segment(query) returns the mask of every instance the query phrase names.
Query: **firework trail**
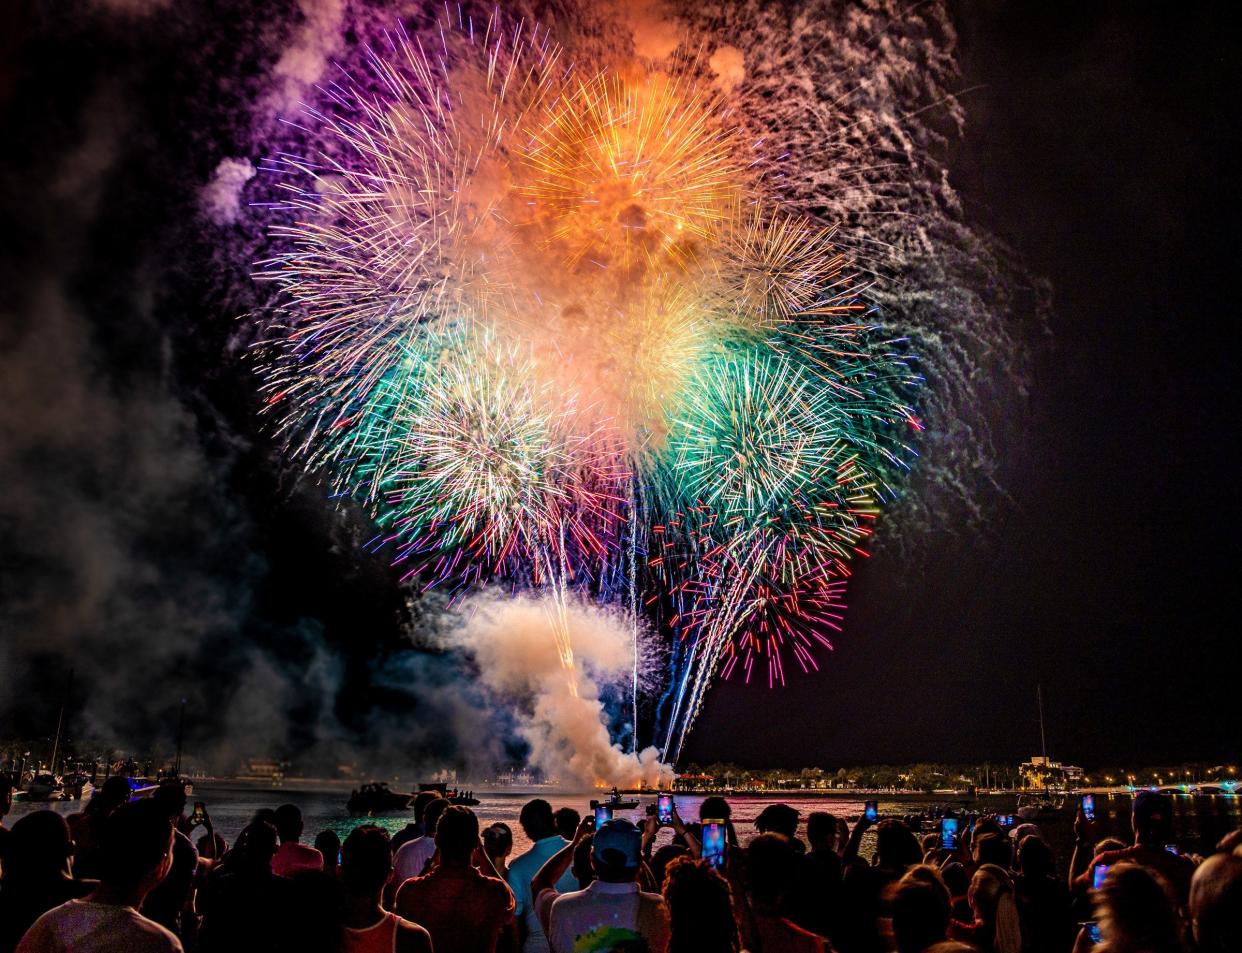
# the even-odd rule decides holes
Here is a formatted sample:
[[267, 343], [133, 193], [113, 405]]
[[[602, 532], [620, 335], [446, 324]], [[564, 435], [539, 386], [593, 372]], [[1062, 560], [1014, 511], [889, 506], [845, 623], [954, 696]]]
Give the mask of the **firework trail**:
[[[565, 11], [572, 57], [531, 21], [447, 11], [436, 20], [388, 27], [333, 75], [296, 125], [296, 145], [263, 164], [279, 195], [265, 205], [275, 224], [258, 276], [279, 286], [279, 313], [264, 342], [267, 411], [292, 457], [371, 510], [411, 585], [460, 591], [489, 581], [547, 596], [558, 657], [574, 685], [571, 592], [629, 607], [635, 639], [641, 611], [670, 646], [666, 676], [652, 707], [666, 759], [677, 757], [714, 676], [762, 672], [768, 685], [783, 683], [787, 658], [809, 671], [840, 626], [851, 559], [866, 546], [881, 508], [897, 505], [922, 424], [913, 404], [929, 368], [938, 386], [927, 402], [939, 421], [973, 419], [962, 412], [981, 339], [1000, 362], [1014, 349], [992, 308], [961, 292], [947, 317], [934, 299], [956, 280], [941, 262], [938, 240], [951, 241], [950, 258], [994, 261], [945, 215], [947, 192], [926, 185], [917, 121], [879, 111], [924, 33], [947, 22], [938, 5], [900, 19], [812, 5], [794, 16], [757, 4], [724, 5], [655, 24], [635, 21], [627, 10]], [[716, 47], [712, 56], [643, 52], [659, 33]], [[952, 61], [926, 64], [922, 86], [938, 94]], [[630, 684], [634, 736], [640, 719], [637, 647]], [[923, 293], [882, 277], [894, 273], [929, 286]], [[942, 483], [965, 484], [939, 457]], [[868, 80], [864, 58], [890, 59]], [[762, 56], [727, 45], [745, 35]], [[936, 101], [957, 122], [961, 118], [948, 95]], [[820, 22], [842, 24], [829, 43]]]

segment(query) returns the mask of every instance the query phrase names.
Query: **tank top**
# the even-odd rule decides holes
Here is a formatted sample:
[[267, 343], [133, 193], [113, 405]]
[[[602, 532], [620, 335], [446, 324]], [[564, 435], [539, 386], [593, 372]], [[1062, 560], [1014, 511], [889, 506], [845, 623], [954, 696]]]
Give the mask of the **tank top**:
[[397, 928], [401, 918], [393, 913], [385, 911], [382, 919], [372, 926], [362, 929], [354, 929], [346, 927], [344, 931], [345, 938], [344, 953], [395, 953]]

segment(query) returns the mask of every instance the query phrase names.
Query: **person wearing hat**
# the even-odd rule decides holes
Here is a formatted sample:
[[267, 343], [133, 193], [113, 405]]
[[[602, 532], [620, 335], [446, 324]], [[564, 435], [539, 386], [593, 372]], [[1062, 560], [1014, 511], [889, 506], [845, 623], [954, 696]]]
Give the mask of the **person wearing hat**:
[[592, 837], [591, 862], [597, 879], [581, 890], [562, 894], [552, 904], [549, 916], [549, 939], [552, 953], [589, 953], [594, 950], [610, 950], [628, 944], [657, 953], [665, 949], [668, 937], [667, 913], [660, 895], [640, 891], [637, 882], [641, 862], [642, 838], [640, 830], [628, 820], [614, 819], [601, 826]]
[[1097, 854], [1084, 873], [1079, 876], [1075, 885], [1084, 888], [1091, 886], [1095, 866], [1110, 866], [1121, 863], [1131, 863], [1143, 866], [1160, 874], [1174, 891], [1180, 906], [1184, 907], [1188, 899], [1191, 880], [1194, 873], [1194, 864], [1190, 859], [1170, 852], [1165, 847], [1173, 842], [1172, 800], [1166, 795], [1156, 791], [1142, 791], [1135, 798], [1132, 811], [1132, 824], [1135, 835], [1134, 844], [1129, 847]]

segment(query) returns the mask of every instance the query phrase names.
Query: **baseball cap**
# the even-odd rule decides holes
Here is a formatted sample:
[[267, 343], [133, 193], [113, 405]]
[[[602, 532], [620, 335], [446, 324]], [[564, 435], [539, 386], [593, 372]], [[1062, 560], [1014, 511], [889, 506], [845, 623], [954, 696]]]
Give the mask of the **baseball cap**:
[[592, 844], [592, 856], [599, 862], [611, 867], [638, 868], [641, 855], [641, 832], [632, 822], [622, 819], [615, 819], [607, 822], [595, 831]]

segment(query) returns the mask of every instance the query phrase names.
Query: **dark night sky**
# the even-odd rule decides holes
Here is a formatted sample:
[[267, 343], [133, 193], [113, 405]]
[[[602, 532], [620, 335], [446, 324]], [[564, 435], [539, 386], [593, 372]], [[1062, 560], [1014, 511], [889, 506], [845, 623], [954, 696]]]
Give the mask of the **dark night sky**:
[[[895, 552], [881, 552], [853, 580], [846, 631], [818, 675], [793, 675], [783, 691], [728, 683], [715, 688], [685, 754], [687, 760], [822, 766], [882, 761], [1014, 758], [1036, 751], [1035, 685], [1044, 684], [1051, 754], [1084, 764], [1239, 757], [1236, 630], [1231, 611], [1237, 566], [1235, 279], [1239, 247], [1236, 190], [1238, 55], [1225, 5], [1075, 4], [1068, 14], [1051, 4], [953, 3], [968, 127], [944, 158], [971, 220], [1005, 241], [1052, 288], [1051, 336], [1031, 343], [1035, 371], [1021, 439], [1004, 454], [1004, 493], [985, 533], [938, 532], [909, 571]], [[100, 344], [90, 374], [113, 382], [103, 427], [180, 430], [179, 416], [143, 415], [142, 396], [121, 386], [136, 366], [148, 377], [167, 378], [196, 423], [198, 455], [183, 466], [219, 475], [218, 484], [185, 488], [159, 513], [176, 512], [186, 538], [170, 544], [166, 527], [126, 520], [118, 556], [136, 586], [171, 587], [169, 603], [221, 609], [186, 639], [217, 638], [221, 649], [191, 675], [203, 705], [255, 639], [285, 640], [293, 669], [306, 664], [320, 633], [332, 645], [366, 646], [344, 656], [336, 711], [347, 724], [369, 688], [370, 654], [399, 645], [404, 616], [394, 576], [381, 559], [360, 555], [368, 527], [336, 515], [312, 486], [291, 487], [274, 462], [275, 449], [252, 422], [254, 380], [240, 361], [216, 370], [232, 333], [226, 322], [192, 332], [170, 332], [159, 355], [146, 353], [143, 321], [166, 323], [189, 295], [208, 300], [220, 291], [192, 248], [173, 272], [177, 292], [136, 317], [110, 310], [104, 273], [143, 277], [143, 263], [101, 235], [160, 235], [191, 199], [189, 193], [145, 196], [144, 188], [182, 165], [188, 182], [203, 181], [230, 145], [159, 134], [161, 120], [182, 127], [187, 109], [208, 129], [229, 104], [198, 105], [210, 82], [178, 72], [175, 41], [159, 48], [167, 71], [133, 108], [154, 119], [121, 172], [89, 199], [103, 210], [69, 280], [50, 263], [64, 253], [48, 220], [76, 186], [55, 173], [57, 154], [83, 135], [82, 104], [115, 64], [152, 47], [149, 38], [105, 43], [67, 31], [65, 39], [40, 35], [19, 69], [5, 69], [0, 130], [15, 145], [3, 167], [5, 281], [37, 303], [40, 274], [85, 299], [87, 287], [105, 289], [82, 308], [85, 323], [48, 324], [53, 349], [71, 352], [84, 326]], [[21, 439], [29, 425], [60, 428], [62, 421], [21, 411], [0, 429], [10, 475], [56, 474], [24, 511], [55, 513], [54, 498], [75, 493], [105, 509], [123, 506], [127, 463], [113, 460], [98, 475], [50, 464]], [[18, 630], [30, 605], [66, 583], [12, 542], [29, 531], [16, 505], [0, 519], [0, 622]], [[21, 658], [36, 697], [51, 698], [64, 670], [54, 650]], [[37, 404], [42, 392], [33, 351], [27, 371], [0, 385], [14, 407]], [[222, 21], [217, 71], [246, 62], [248, 38]], [[0, 693], [0, 737], [31, 729], [31, 711]], [[0, 679], [12, 680], [20, 665], [0, 644]], [[157, 693], [166, 701], [186, 690], [174, 675]], [[252, 725], [264, 712], [248, 709], [223, 724]], [[0, 326], [0, 352], [26, 338]], [[202, 596], [200, 577], [236, 594]], [[146, 537], [158, 539], [153, 559], [139, 558]]]
[[1236, 183], [1238, 58], [1217, 5], [1047, 4], [958, 4], [963, 87], [984, 86], [968, 95], [969, 132], [948, 163], [972, 217], [1013, 246], [1053, 287], [1052, 346], [1041, 350], [1033, 388], [1029, 446], [1016, 449], [1005, 484], [1016, 505], [997, 516], [992, 541], [945, 540], [943, 562], [907, 579], [872, 561], [851, 587], [849, 625], [825, 671], [777, 692], [718, 688], [689, 754], [697, 758], [829, 764], [876, 759], [1016, 757], [1039, 751], [1034, 686], [1044, 682], [1050, 754], [1089, 764], [1238, 756], [1241, 736], [1236, 708], [1237, 624], [1230, 609], [1238, 565], [1235, 401], [1239, 366], [1231, 288], [1237, 273]]

